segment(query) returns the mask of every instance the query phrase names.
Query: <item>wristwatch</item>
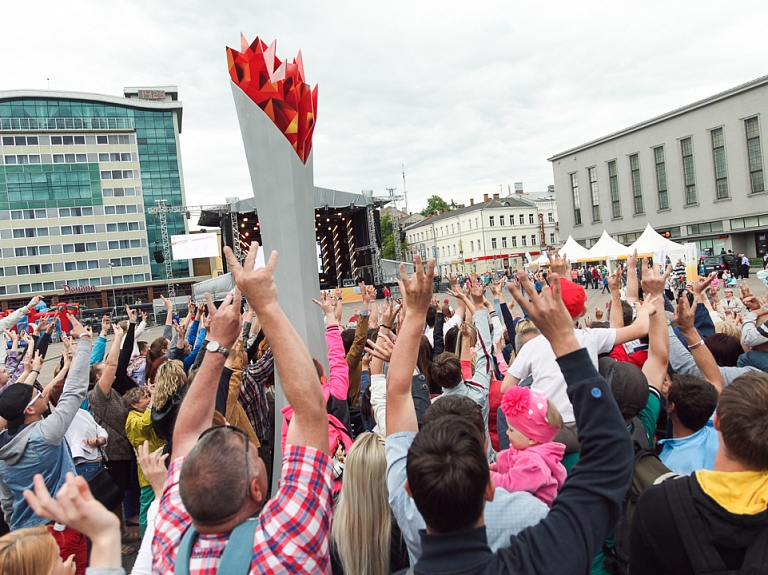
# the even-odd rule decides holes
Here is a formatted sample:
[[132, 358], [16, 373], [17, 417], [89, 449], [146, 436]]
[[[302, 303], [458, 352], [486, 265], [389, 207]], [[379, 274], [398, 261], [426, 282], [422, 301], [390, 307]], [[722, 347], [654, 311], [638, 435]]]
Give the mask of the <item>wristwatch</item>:
[[214, 341], [210, 341], [206, 347], [207, 352], [218, 353], [222, 355], [226, 358], [229, 354], [229, 350], [221, 346], [218, 342]]

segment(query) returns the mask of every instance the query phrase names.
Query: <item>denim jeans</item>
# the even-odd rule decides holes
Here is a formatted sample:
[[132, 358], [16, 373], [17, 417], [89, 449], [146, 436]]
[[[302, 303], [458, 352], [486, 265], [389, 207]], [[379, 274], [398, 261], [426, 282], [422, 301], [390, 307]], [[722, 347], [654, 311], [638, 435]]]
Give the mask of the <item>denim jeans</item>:
[[77, 475], [84, 477], [88, 482], [102, 467], [102, 461], [88, 461], [77, 464], [75, 468]]

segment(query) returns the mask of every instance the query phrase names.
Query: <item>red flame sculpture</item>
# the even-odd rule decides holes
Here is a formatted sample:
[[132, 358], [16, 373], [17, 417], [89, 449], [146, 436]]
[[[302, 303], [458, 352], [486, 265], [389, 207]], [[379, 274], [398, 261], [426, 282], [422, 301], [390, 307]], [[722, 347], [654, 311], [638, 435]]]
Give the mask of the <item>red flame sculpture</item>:
[[269, 47], [257, 37], [250, 46], [241, 34], [241, 52], [227, 47], [228, 66], [232, 81], [237, 85], [267, 114], [289, 141], [303, 163], [307, 161], [311, 148], [313, 131], [316, 123], [318, 87], [312, 89], [305, 81], [302, 57], [300, 50], [293, 63], [282, 62], [275, 56], [276, 40]]

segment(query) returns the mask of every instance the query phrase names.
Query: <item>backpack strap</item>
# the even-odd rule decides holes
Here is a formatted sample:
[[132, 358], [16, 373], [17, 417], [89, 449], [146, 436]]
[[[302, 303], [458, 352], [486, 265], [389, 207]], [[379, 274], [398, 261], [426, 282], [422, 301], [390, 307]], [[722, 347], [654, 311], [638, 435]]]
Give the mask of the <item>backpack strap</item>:
[[712, 544], [704, 540], [703, 536], [706, 532], [701, 516], [695, 506], [689, 486], [691, 479], [687, 477], [669, 481], [663, 483], [666, 496], [673, 517], [694, 573], [699, 574], [726, 572], [726, 567], [720, 555]]
[[632, 421], [632, 425], [633, 427], [631, 435], [631, 439], [639, 444], [640, 449], [651, 451], [652, 449], [648, 439], [644, 424], [642, 422], [637, 416]]
[[[220, 559], [216, 574], [245, 574], [249, 572], [253, 554], [253, 544], [255, 536], [255, 532], [258, 522], [255, 518], [250, 518], [235, 528], [231, 533], [224, 551]], [[198, 532], [191, 524], [184, 534], [177, 550], [174, 575], [190, 575], [189, 565], [193, 548], [198, 536]]]

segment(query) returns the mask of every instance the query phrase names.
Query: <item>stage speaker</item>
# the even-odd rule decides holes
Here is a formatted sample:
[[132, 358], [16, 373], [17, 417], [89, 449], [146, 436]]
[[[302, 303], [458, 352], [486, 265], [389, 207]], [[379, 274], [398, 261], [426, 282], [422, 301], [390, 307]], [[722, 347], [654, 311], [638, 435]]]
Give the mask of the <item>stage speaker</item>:
[[163, 253], [159, 250], [155, 250], [153, 253], [154, 258], [157, 264], [158, 263], [159, 264], [164, 263], [165, 259]]

